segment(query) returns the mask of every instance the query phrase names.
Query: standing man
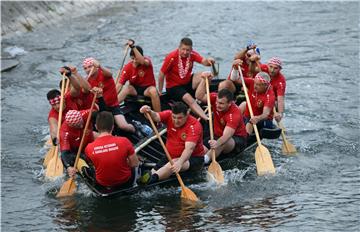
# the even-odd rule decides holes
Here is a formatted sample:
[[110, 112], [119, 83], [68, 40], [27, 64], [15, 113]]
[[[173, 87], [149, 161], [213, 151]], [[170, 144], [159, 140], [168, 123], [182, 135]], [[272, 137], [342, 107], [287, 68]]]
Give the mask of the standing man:
[[[210, 98], [212, 110], [214, 113], [214, 140], [209, 141], [210, 148], [214, 149], [217, 158], [220, 154], [225, 154], [232, 153], [237, 154], [244, 150], [246, 146], [247, 135], [242, 115], [239, 109], [233, 100], [233, 95], [231, 91], [227, 89], [222, 89], [217, 93], [210, 93]], [[211, 73], [207, 72], [203, 72], [201, 76], [203, 79], [199, 85], [198, 89], [196, 91], [196, 98], [203, 102], [203, 103], [207, 103], [207, 99], [205, 83], [205, 78], [211, 78]], [[205, 163], [210, 162], [211, 158], [210, 150], [204, 157]]]
[[179, 47], [166, 56], [160, 71], [159, 76], [159, 89], [160, 95], [163, 88], [165, 76], [166, 78], [166, 88], [167, 94], [172, 99], [176, 101], [183, 101], [190, 107], [192, 111], [203, 119], [208, 121], [208, 118], [202, 109], [197, 103], [193, 97], [196, 89], [199, 84], [201, 80], [200, 73], [193, 74], [192, 70], [194, 62], [200, 63], [205, 66], [212, 66], [210, 65], [216, 61], [212, 58], [204, 58], [198, 53], [191, 48], [193, 44], [191, 38], [182, 38]]
[[[110, 71], [107, 69], [101, 66], [99, 62], [93, 58], [89, 57], [91, 58], [86, 58], [83, 62], [83, 67], [85, 71], [88, 76], [88, 82], [92, 88], [97, 87], [101, 88], [103, 91], [103, 97], [108, 110], [113, 114], [116, 125], [122, 130], [134, 133], [136, 132], [135, 127], [131, 124], [127, 123], [126, 119], [121, 113], [116, 91], [115, 82]], [[94, 66], [94, 70], [90, 77], [89, 74], [91, 70]]]
[[157, 181], [166, 179], [170, 177], [172, 173], [177, 172], [200, 170], [203, 165], [204, 160], [203, 158], [205, 151], [203, 144], [203, 130], [199, 121], [189, 114], [188, 107], [182, 102], [177, 102], [173, 105], [172, 110], [166, 110], [159, 113], [152, 111], [149, 106], [145, 105], [140, 108], [140, 112], [143, 113], [147, 112], [155, 122], [161, 122], [167, 124], [167, 134], [166, 147], [174, 163], [173, 167], [165, 156], [160, 160], [152, 170], [151, 173], [146, 173], [141, 177], [140, 182], [144, 184], [149, 184]]
[[[117, 83], [118, 95], [118, 100], [121, 104], [128, 95], [135, 96], [140, 95], [150, 97], [154, 111], [160, 112], [161, 108], [160, 104], [160, 100], [156, 86], [153, 69], [152, 63], [149, 57], [143, 57], [143, 49], [139, 46], [134, 46], [134, 41], [129, 39], [128, 44], [131, 49], [130, 54], [131, 61], [125, 65], [120, 78], [119, 83]], [[124, 86], [127, 81], [129, 81], [129, 86]]]
[[134, 168], [139, 165], [139, 160], [131, 143], [127, 138], [123, 137], [112, 136], [112, 132], [114, 125], [114, 120], [112, 114], [106, 111], [98, 113], [96, 120], [96, 127], [100, 134], [96, 140], [85, 147], [85, 154], [94, 166], [95, 170], [95, 179], [98, 184], [105, 187], [131, 187], [134, 181], [135, 175]]
[[274, 91], [275, 96], [275, 100], [277, 103], [277, 112], [274, 116], [275, 120], [279, 123], [283, 117], [284, 110], [285, 108], [285, 98], [284, 100], [286, 85], [286, 80], [282, 73], [280, 72], [282, 68], [282, 64], [281, 60], [277, 57], [272, 57], [268, 62], [267, 64], [262, 64], [261, 67], [262, 71], [268, 73], [271, 79], [271, 81], [270, 82]]

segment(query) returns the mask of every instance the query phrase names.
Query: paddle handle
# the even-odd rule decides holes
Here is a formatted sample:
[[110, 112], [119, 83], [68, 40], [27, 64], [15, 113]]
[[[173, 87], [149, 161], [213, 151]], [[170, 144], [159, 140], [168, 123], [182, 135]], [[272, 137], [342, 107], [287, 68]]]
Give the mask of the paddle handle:
[[[252, 117], [254, 116], [250, 100], [248, 94], [244, 79], [241, 68], [242, 67], [238, 66], [238, 72], [239, 70], [241, 80], [245, 95], [248, 108], [249, 110], [251, 118]], [[255, 133], [257, 141], [259, 146], [261, 145], [261, 142], [257, 127], [256, 123], [255, 125], [254, 123], [253, 126]]]
[[[174, 165], [174, 163], [163, 141], [152, 119], [149, 113], [147, 112], [145, 112], [145, 114], [148, 119], [149, 120], [154, 131], [155, 132], [158, 139], [165, 152], [167, 158], [171, 165]], [[182, 188], [185, 188], [185, 186], [180, 175], [176, 171], [176, 176]]]
[[65, 71], [62, 76], [61, 94], [60, 105], [60, 106], [58, 118], [57, 136], [57, 138], [59, 142], [60, 134], [60, 129], [62, 122], [61, 124], [62, 118], [63, 110], [65, 94]]
[[[284, 130], [284, 128], [282, 124], [280, 124], [282, 123], [275, 120], [279, 128], [281, 128], [281, 135], [284, 142], [284, 144], [287, 150], [289, 150], [289, 149], [286, 137]], [[276, 114], [277, 112], [275, 106], [273, 109], [273, 113]]]
[[[205, 77], [206, 90], [207, 100], [208, 109], [209, 115], [209, 123], [210, 139], [213, 140], [214, 138], [213, 126], [212, 115], [211, 102], [210, 98], [210, 94], [209, 81], [207, 77]], [[214, 162], [216, 158], [215, 155], [215, 150], [213, 149], [211, 149], [211, 153], [212, 159]]]
[[118, 83], [120, 77], [125, 61], [129, 48], [129, 45], [127, 44], [125, 49], [124, 52], [124, 53], [121, 65], [119, 69], [117, 74], [115, 83]]
[[90, 122], [91, 116], [92, 111], [94, 107], [97, 95], [95, 93], [93, 99], [93, 100], [91, 104], [90, 111], [89, 109], [89, 114], [85, 125], [81, 140], [80, 145], [78, 149], [77, 154], [74, 165], [75, 169], [77, 167], [78, 161], [79, 160], [81, 151], [83, 147], [87, 130]]

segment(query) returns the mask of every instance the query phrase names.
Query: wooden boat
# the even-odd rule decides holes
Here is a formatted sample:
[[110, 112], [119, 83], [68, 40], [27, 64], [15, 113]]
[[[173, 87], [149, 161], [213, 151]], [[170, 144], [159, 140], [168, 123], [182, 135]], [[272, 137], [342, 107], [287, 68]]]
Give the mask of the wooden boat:
[[[144, 147], [136, 153], [142, 160], [142, 164], [140, 167], [142, 173], [147, 170], [151, 170], [159, 160], [161, 158], [165, 155], [162, 147], [154, 134], [153, 134], [146, 138], [140, 138], [133, 134], [125, 134], [117, 129], [114, 134], [127, 137], [135, 146], [135, 148]], [[82, 179], [97, 197], [115, 197], [123, 195], [127, 195], [144, 190], [150, 189], [156, 186], [161, 186], [178, 185], [175, 175], [166, 180], [160, 181], [153, 184], [141, 186], [134, 183], [133, 187], [127, 188], [106, 188], [96, 184], [94, 180], [85, 173], [79, 175]], [[121, 107], [122, 112], [128, 121], [135, 120], [139, 121], [143, 124], [146, 124], [150, 126], [148, 121], [139, 111], [140, 107], [145, 104], [151, 105], [150, 99], [142, 97], [132, 97], [126, 99], [124, 103]], [[203, 170], [195, 172], [188, 172], [180, 173], [186, 184], [191, 181], [204, 179], [204, 175], [200, 175], [206, 170], [207, 165], [205, 165]], [[281, 133], [281, 129], [276, 128], [274, 129], [265, 129], [260, 131], [260, 135], [262, 138], [273, 139], [277, 139]], [[162, 110], [166, 109], [170, 109], [171, 102], [166, 95], [162, 95], [161, 98]], [[204, 131], [204, 141], [208, 141], [209, 130], [207, 122], [202, 124]], [[241, 155], [239, 154], [229, 154], [225, 157], [221, 156], [217, 159], [220, 164], [227, 159]], [[249, 138], [246, 150], [251, 149], [256, 143], [255, 136]], [[211, 86], [211, 91], [215, 91], [218, 81], [214, 81]], [[166, 132], [162, 136], [163, 140], [166, 141]], [[237, 97], [237, 101], [242, 101], [241, 97]]]

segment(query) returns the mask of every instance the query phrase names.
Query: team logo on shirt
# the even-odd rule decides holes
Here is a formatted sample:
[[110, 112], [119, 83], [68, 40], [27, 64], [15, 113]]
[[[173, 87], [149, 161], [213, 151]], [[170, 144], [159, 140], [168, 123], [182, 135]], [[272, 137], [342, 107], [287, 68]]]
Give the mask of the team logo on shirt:
[[185, 132], [184, 131], [181, 135], [181, 139], [185, 141], [187, 136]]
[[140, 78], [141, 77], [144, 77], [145, 73], [143, 70], [139, 70], [138, 74]]
[[225, 122], [223, 118], [220, 119], [220, 123], [223, 127], [225, 124]]
[[262, 100], [258, 100], [257, 102], [257, 106], [258, 108], [262, 108], [264, 105], [264, 104]]
[[105, 85], [101, 82], [100, 81], [98, 87], [101, 88], [105, 87], [103, 86]]

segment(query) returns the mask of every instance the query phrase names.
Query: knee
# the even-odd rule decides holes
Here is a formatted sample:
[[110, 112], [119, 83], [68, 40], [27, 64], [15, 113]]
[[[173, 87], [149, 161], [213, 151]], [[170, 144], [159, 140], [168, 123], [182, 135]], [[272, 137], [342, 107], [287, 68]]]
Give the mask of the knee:
[[156, 87], [152, 86], [148, 88], [150, 89], [148, 90], [150, 97], [157, 97], [157, 91]]

